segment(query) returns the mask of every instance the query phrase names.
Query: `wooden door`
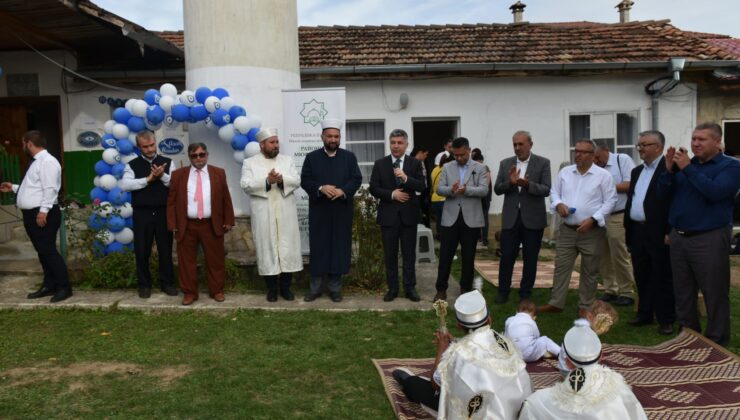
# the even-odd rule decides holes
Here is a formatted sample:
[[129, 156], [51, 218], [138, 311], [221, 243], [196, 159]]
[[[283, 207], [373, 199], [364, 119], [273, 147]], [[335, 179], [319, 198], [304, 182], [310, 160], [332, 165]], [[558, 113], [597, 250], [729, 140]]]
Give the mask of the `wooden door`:
[[25, 106], [21, 105], [0, 105], [0, 141], [8, 154], [16, 155], [20, 157], [21, 176], [23, 176], [28, 165], [28, 156], [24, 153], [21, 140], [22, 136], [28, 131], [27, 116], [27, 110]]

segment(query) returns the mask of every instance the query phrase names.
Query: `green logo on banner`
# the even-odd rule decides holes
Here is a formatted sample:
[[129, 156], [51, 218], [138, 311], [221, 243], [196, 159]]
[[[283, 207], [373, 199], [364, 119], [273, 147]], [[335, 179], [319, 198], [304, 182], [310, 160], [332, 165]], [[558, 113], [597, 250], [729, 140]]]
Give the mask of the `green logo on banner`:
[[310, 100], [312, 101], [303, 104], [303, 108], [300, 114], [303, 118], [304, 122], [311, 125], [315, 127], [318, 124], [324, 119], [328, 112], [324, 106], [324, 102], [319, 102], [315, 99]]

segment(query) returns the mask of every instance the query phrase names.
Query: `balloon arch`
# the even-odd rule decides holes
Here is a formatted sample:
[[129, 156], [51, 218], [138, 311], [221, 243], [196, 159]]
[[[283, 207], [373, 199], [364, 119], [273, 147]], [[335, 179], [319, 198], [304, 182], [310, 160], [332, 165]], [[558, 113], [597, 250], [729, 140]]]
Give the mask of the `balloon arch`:
[[225, 89], [201, 87], [194, 91], [184, 90], [179, 95], [174, 84], [164, 83], [159, 90], [150, 89], [145, 92], [143, 99], [128, 99], [123, 107], [116, 108], [112, 114], [113, 119], [105, 122], [102, 140], [103, 151], [102, 159], [95, 164], [94, 187], [89, 194], [95, 208], [88, 220], [88, 226], [96, 231], [93, 249], [96, 254], [103, 255], [133, 249], [133, 229], [131, 194], [121, 189], [120, 184], [126, 164], [140, 155], [136, 142], [136, 134], [145, 130], [156, 131], [163, 127], [174, 128], [184, 121], [191, 124], [202, 122], [209, 128], [218, 131], [219, 138], [233, 148], [235, 161], [239, 163], [259, 152], [259, 145], [255, 137], [261, 126], [261, 118], [256, 115], [248, 115], [244, 107], [237, 105]]

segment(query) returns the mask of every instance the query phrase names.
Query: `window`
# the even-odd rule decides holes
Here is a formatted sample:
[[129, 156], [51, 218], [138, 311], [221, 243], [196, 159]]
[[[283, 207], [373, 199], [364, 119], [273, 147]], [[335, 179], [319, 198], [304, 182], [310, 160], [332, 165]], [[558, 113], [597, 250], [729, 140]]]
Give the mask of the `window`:
[[608, 141], [611, 152], [627, 154], [635, 160], [639, 156], [635, 148], [639, 132], [638, 111], [624, 112], [577, 114], [570, 115], [570, 142], [571, 160], [573, 162], [575, 142], [581, 139], [604, 139]]
[[382, 158], [385, 153], [385, 140], [384, 121], [352, 121], [347, 123], [346, 149], [351, 151], [356, 155], [359, 167], [363, 176], [363, 183], [368, 184], [375, 160]]
[[723, 134], [725, 149], [725, 154], [736, 157], [740, 156], [740, 120], [725, 120], [723, 123]]

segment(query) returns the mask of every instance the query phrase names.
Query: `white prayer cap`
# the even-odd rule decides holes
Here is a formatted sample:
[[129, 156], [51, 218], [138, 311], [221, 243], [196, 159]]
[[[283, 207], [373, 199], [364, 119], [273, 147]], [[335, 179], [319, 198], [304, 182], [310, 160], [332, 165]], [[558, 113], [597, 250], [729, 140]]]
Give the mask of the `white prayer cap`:
[[262, 143], [261, 142], [271, 137], [274, 137], [278, 135], [278, 133], [277, 129], [273, 128], [263, 128], [255, 136], [258, 142]]
[[586, 366], [597, 362], [601, 355], [602, 346], [600, 340], [597, 335], [592, 329], [587, 319], [579, 319], [574, 322], [574, 325], [566, 334], [563, 341], [563, 349], [567, 357], [577, 366]]
[[488, 312], [485, 300], [478, 290], [474, 290], [458, 297], [455, 303], [455, 309], [458, 322], [464, 327], [470, 329], [477, 328], [487, 323], [488, 317]]
[[322, 131], [326, 129], [333, 128], [341, 131], [341, 129], [343, 121], [338, 119], [325, 119], [321, 121]]

